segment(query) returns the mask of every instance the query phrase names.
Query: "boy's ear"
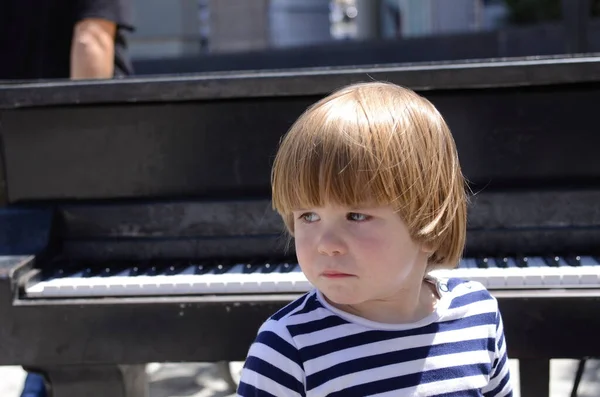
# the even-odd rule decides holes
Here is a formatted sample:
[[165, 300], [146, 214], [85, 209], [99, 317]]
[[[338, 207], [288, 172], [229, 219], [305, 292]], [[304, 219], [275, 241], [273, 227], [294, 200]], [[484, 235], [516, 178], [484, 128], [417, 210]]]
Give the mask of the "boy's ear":
[[424, 243], [422, 244], [421, 245], [421, 250], [425, 253], [427, 253], [430, 257], [436, 251], [436, 247], [432, 244]]

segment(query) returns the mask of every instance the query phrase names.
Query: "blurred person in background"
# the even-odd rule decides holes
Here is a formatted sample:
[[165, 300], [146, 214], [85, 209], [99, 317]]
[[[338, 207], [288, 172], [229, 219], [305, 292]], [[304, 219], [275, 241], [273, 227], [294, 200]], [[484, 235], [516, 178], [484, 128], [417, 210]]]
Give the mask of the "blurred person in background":
[[82, 79], [109, 78], [126, 76], [132, 73], [132, 67], [127, 52], [127, 32], [133, 30], [133, 0], [0, 0], [0, 80], [57, 79], [61, 78]]

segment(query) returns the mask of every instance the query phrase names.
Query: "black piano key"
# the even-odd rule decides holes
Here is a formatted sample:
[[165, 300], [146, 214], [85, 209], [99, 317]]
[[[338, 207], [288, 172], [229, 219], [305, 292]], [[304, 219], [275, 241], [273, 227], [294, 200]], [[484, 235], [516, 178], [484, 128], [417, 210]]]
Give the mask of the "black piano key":
[[556, 256], [552, 257], [543, 257], [543, 261], [547, 266], [552, 267], [559, 267], [560, 265], [560, 258]]
[[514, 268], [518, 267], [517, 263], [516, 258], [512, 257], [505, 257], [507, 258], [503, 258], [503, 262], [506, 264], [507, 268]]
[[49, 274], [51, 278], [64, 278], [71, 277], [77, 274], [82, 272], [82, 266], [80, 263], [76, 263], [71, 261], [62, 261], [52, 266]]
[[508, 258], [494, 258], [494, 261], [497, 267], [502, 268], [508, 268]]
[[214, 265], [211, 270], [213, 274], [223, 274], [228, 272], [233, 266], [233, 264], [219, 263], [215, 265]]
[[55, 268], [57, 269], [53, 269], [45, 274], [43, 278], [48, 280], [53, 279], [68, 277], [68, 276], [71, 272], [64, 270], [66, 269], [60, 268]]
[[213, 269], [212, 268], [209, 264], [205, 263], [195, 263], [193, 264], [194, 268], [194, 274], [196, 275], [200, 275], [205, 274], [211, 271]]
[[581, 266], [581, 258], [578, 256], [566, 256], [568, 257], [564, 257], [565, 262], [570, 266], [577, 267]]
[[258, 263], [254, 262], [252, 263], [248, 263], [244, 266], [243, 273], [248, 274], [259, 272], [261, 268], [262, 264], [263, 263]]
[[70, 271], [65, 275], [68, 277], [72, 277], [74, 276], [87, 278], [92, 277], [101, 277], [113, 275], [117, 273], [121, 270], [116, 264], [95, 264], [86, 266], [75, 271]]
[[279, 267], [279, 272], [282, 273], [288, 273], [292, 271], [298, 265], [294, 263], [282, 263]]
[[119, 273], [123, 270], [120, 266], [116, 265], [111, 266], [109, 265], [107, 266], [103, 266], [99, 268], [97, 273], [96, 274], [97, 277], [110, 277], [115, 275]]
[[488, 267], [488, 258], [477, 258], [476, 260], [476, 264], [478, 268], [487, 269]]
[[160, 266], [156, 265], [152, 265], [148, 267], [147, 266], [143, 274], [147, 276], [154, 276], [158, 275], [162, 273], [161, 270], [162, 270]]
[[165, 275], [175, 275], [179, 274], [186, 269], [190, 267], [190, 263], [172, 263], [167, 265], [163, 271], [164, 276]]
[[528, 257], [517, 257], [515, 261], [516, 261], [516, 263], [517, 267], [524, 268], [528, 267], [529, 261]]
[[278, 268], [279, 266], [280, 265], [275, 262], [271, 262], [273, 263], [264, 263], [260, 270], [261, 273], [270, 273], [275, 272]]
[[129, 276], [133, 277], [138, 276], [145, 275], [146, 269], [146, 267], [140, 264], [136, 264], [138, 265], [134, 265], [130, 268], [129, 275]]

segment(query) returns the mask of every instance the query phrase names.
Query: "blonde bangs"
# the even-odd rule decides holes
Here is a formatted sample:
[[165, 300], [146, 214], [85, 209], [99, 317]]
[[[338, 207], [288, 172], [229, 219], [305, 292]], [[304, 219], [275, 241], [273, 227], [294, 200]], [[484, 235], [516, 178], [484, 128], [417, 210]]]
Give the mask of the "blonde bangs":
[[275, 162], [273, 174], [273, 199], [275, 209], [282, 213], [298, 209], [320, 207], [327, 203], [348, 206], [356, 206], [366, 202], [387, 203], [392, 199], [378, 190], [394, 182], [392, 178], [384, 182], [384, 175], [378, 172], [379, 160], [371, 143], [361, 141], [368, 135], [359, 131], [361, 124], [354, 121], [333, 118], [329, 113], [320, 120], [313, 120], [321, 114], [315, 114], [299, 121], [288, 136], [286, 141], [281, 147]]
[[274, 162], [272, 173], [272, 197], [274, 209], [280, 213], [289, 232], [293, 235], [292, 210], [312, 208], [333, 204], [354, 207], [364, 204], [391, 205], [402, 218], [415, 240], [435, 246], [436, 250], [430, 260], [432, 264], [456, 263], [461, 256], [466, 234], [466, 192], [453, 139], [441, 116], [429, 102], [412, 91], [388, 83], [365, 83], [347, 87], [314, 104], [294, 124], [283, 139]]

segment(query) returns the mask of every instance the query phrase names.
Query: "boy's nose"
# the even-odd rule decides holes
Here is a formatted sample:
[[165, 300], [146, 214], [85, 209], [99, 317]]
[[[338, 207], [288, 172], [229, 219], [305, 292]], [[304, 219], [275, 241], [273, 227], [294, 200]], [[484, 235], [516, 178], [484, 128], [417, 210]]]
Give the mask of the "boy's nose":
[[331, 233], [324, 233], [319, 240], [317, 249], [320, 254], [325, 255], [332, 256], [341, 255], [346, 253], [346, 247], [342, 240], [337, 236]]

